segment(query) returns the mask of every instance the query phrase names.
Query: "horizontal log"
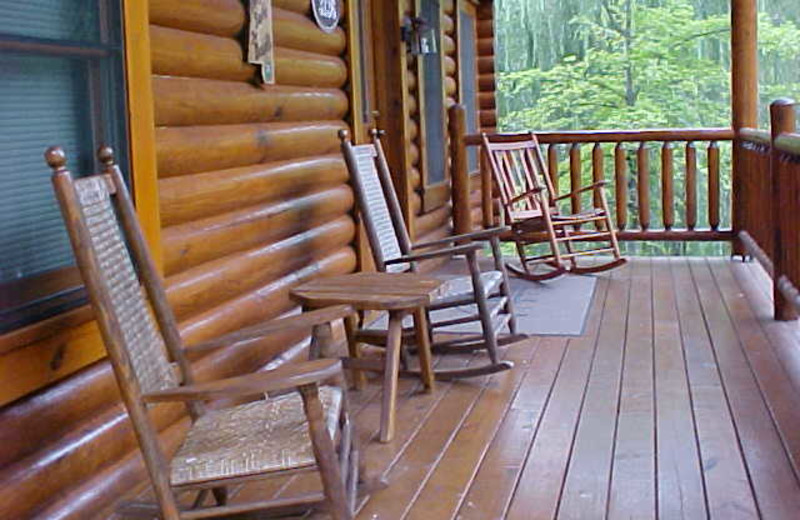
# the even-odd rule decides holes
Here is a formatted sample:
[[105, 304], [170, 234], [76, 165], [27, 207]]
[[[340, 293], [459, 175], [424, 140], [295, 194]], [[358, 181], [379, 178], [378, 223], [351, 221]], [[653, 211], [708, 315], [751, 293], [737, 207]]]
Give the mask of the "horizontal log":
[[408, 88], [409, 92], [413, 93], [416, 92], [417, 84], [417, 80], [416, 73], [410, 70], [407, 70], [405, 75]]
[[[234, 81], [244, 81], [253, 80], [256, 76], [256, 67], [247, 63], [241, 44], [235, 39], [191, 32], [151, 25], [152, 70], [156, 74], [171, 76], [195, 77]], [[274, 50], [276, 83], [284, 85], [319, 87], [341, 87], [347, 80], [347, 67], [343, 60], [337, 56], [294, 49], [277, 45]]]
[[192, 316], [288, 274], [328, 255], [334, 250], [344, 247], [354, 239], [355, 225], [349, 214], [280, 241], [264, 245], [203, 264], [168, 278], [168, 298], [177, 318], [182, 320]]
[[204, 340], [200, 338], [215, 337], [259, 322], [271, 316], [263, 310], [269, 309], [274, 300], [281, 302], [288, 300], [290, 290], [297, 285], [319, 276], [327, 276], [352, 272], [356, 267], [356, 256], [352, 248], [347, 247], [332, 254], [321, 261], [292, 272], [291, 274], [254, 291], [227, 302], [223, 305], [193, 317], [182, 324], [182, 333], [187, 343], [191, 344]]
[[417, 115], [418, 109], [418, 104], [416, 96], [410, 94], [407, 98], [407, 103], [409, 116], [413, 116]]
[[281, 9], [273, 9], [273, 30], [274, 42], [276, 46], [335, 56], [341, 56], [346, 48], [346, 34], [340, 27], [331, 33], [324, 33], [311, 18], [301, 14]]
[[447, 96], [445, 99], [445, 108], [449, 110], [451, 108], [458, 103], [457, 102], [452, 96]]
[[455, 41], [452, 37], [445, 34], [446, 35], [442, 35], [442, 55], [455, 55], [456, 51], [456, 46]]
[[341, 155], [335, 154], [290, 161], [274, 162], [239, 168], [163, 179], [159, 180], [160, 212], [162, 225], [167, 227], [253, 205], [296, 197], [338, 185], [347, 182], [348, 172]]
[[[451, 205], [447, 204], [429, 212], [421, 215], [417, 218], [416, 227], [418, 236], [422, 237], [450, 225], [452, 210]], [[424, 241], [421, 237], [418, 241], [422, 242]]]
[[492, 109], [488, 110], [480, 110], [479, 114], [481, 127], [493, 127], [497, 125], [497, 120], [496, 111]]
[[[545, 132], [536, 132], [537, 137], [541, 144], [599, 143], [652, 142], [701, 141], [731, 141], [734, 136], [733, 130], [726, 128], [707, 128], [703, 129], [663, 129], [629, 130], [577, 131]], [[491, 137], [501, 142], [516, 142], [528, 139], [527, 134], [495, 134]], [[470, 145], [481, 145], [481, 135], [470, 135], [465, 137], [465, 144]]]
[[252, 81], [256, 76], [256, 68], [245, 61], [241, 45], [235, 40], [231, 38], [201, 34], [177, 29], [150, 25], [152, 71], [156, 75], [196, 77], [234, 81]]
[[494, 37], [494, 27], [493, 20], [489, 19], [479, 19], [477, 22], [477, 34], [479, 39], [484, 38], [490, 38]]
[[341, 120], [348, 112], [348, 98], [340, 89], [279, 86], [266, 86], [262, 88], [249, 83], [163, 76], [155, 76], [153, 80], [156, 126], [179, 126], [299, 121], [308, 120]]
[[454, 34], [455, 24], [453, 18], [448, 14], [444, 14], [441, 16], [440, 25], [441, 29], [445, 34], [450, 35]]
[[443, 56], [443, 65], [445, 73], [449, 76], [454, 76], [457, 70], [457, 64], [455, 59], [450, 56]]
[[165, 228], [162, 234], [165, 273], [169, 276], [203, 263], [240, 251], [285, 238], [314, 227], [349, 212], [353, 203], [352, 191], [346, 185], [298, 198], [280, 201], [270, 204], [251, 207], [193, 222]]
[[495, 85], [495, 79], [494, 74], [480, 74], [478, 78], [479, 91], [489, 91], [494, 92], [496, 88]]
[[409, 144], [409, 161], [411, 165], [416, 166], [419, 164], [420, 154], [419, 147], [414, 143]]
[[[88, 518], [118, 518], [117, 511], [119, 504], [135, 499], [140, 492], [150, 484], [141, 456], [137, 449], [125, 455], [121, 460], [103, 468], [100, 472], [96, 473], [86, 480], [56, 495], [55, 499], [38, 510], [36, 514], [39, 518], [58, 518], [62, 520], [82, 520]], [[160, 433], [160, 442], [165, 452], [172, 453], [178, 448], [190, 424], [189, 417], [184, 417]]]
[[[126, 414], [118, 404], [107, 411], [91, 418], [76, 427], [71, 434], [59, 439], [36, 454], [0, 470], [0, 479], [8, 485], [0, 486], [0, 502], [4, 518], [28, 518], [33, 511], [60, 497], [61, 493], [54, 494], [53, 489], [62, 491], [87, 480], [134, 449], [136, 445]], [[182, 335], [199, 342], [219, 335], [221, 330], [227, 332], [271, 318], [293, 307], [288, 295], [291, 288], [314, 277], [351, 272], [355, 265], [355, 255], [351, 248], [345, 248], [314, 264], [305, 267], [237, 301], [237, 308], [227, 315], [225, 309], [208, 315], [204, 323], [193, 322], [181, 325]], [[195, 364], [197, 378], [201, 381], [226, 377], [259, 369], [290, 345], [302, 338], [302, 334], [282, 334], [239, 343], [218, 351]], [[182, 418], [183, 414], [178, 406], [158, 406], [152, 415], [160, 432]], [[227, 319], [216, 318], [217, 314], [224, 315]], [[107, 377], [111, 376], [110, 370], [106, 368]]]
[[246, 19], [245, 7], [240, 0], [149, 0], [149, 14], [151, 23], [183, 30], [232, 37], [236, 36], [243, 30]]
[[260, 163], [335, 153], [339, 151], [338, 131], [347, 128], [343, 121], [312, 121], [305, 123], [274, 123], [165, 128], [156, 129], [158, 169], [160, 178], [246, 166]]
[[275, 47], [275, 68], [276, 82], [280, 85], [285, 85], [340, 88], [347, 82], [347, 66], [341, 58], [281, 47]]
[[273, 9], [283, 9], [296, 12], [300, 14], [307, 15], [311, 13], [311, 2], [304, 0], [272, 0], [272, 5]]
[[420, 171], [417, 167], [413, 167], [410, 171], [409, 175], [410, 179], [409, 181], [413, 190], [416, 190], [421, 187], [421, 175]]
[[443, 0], [441, 4], [442, 5], [442, 9], [444, 13], [449, 13], [451, 14], [455, 12], [455, 0]]
[[495, 63], [494, 56], [478, 56], [478, 70], [479, 74], [493, 74], [495, 70]]
[[444, 91], [446, 95], [454, 97], [457, 95], [458, 90], [457, 81], [452, 77], [448, 76], [444, 78]]
[[412, 214], [417, 215], [421, 214], [422, 208], [422, 199], [420, 193], [413, 191], [410, 195], [410, 205]]
[[496, 98], [494, 92], [480, 92], [478, 94], [479, 104], [480, 108], [484, 110], [488, 109], [492, 110], [496, 108]]
[[487, 38], [479, 38], [477, 42], [477, 52], [479, 56], [494, 56], [494, 39], [491, 37]]
[[407, 123], [408, 129], [408, 139], [413, 142], [419, 135], [419, 126], [414, 119], [409, 119]]

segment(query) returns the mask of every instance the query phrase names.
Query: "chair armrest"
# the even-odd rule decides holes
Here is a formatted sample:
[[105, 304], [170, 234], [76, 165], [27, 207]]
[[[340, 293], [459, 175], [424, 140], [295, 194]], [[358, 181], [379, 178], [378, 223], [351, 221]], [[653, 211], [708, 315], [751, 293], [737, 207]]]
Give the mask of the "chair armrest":
[[603, 181], [599, 181], [583, 187], [573, 191], [569, 193], [555, 198], [554, 200], [557, 201], [563, 200], [580, 193], [592, 190], [596, 190], [603, 187], [608, 183], [604, 179]]
[[543, 191], [545, 189], [542, 187], [536, 187], [521, 194], [516, 196], [509, 200], [508, 205], [513, 204], [530, 196], [537, 194]]
[[337, 305], [274, 320], [254, 326], [245, 328], [229, 334], [196, 345], [185, 347], [184, 352], [188, 354], [211, 351], [220, 348], [228, 346], [241, 341], [262, 337], [272, 333], [291, 330], [308, 329], [318, 325], [334, 321], [349, 316], [355, 315], [355, 310], [349, 305]]
[[261, 372], [219, 380], [177, 387], [150, 393], [143, 396], [144, 402], [151, 403], [185, 401], [203, 401], [227, 398], [246, 397], [270, 392], [295, 388], [311, 384], [317, 384], [341, 375], [342, 371], [341, 361], [337, 359], [320, 359], [301, 363], [295, 363], [265, 372]]
[[506, 226], [507, 227], [496, 227], [459, 235], [453, 235], [442, 239], [419, 243], [413, 245], [411, 249], [424, 249], [430, 247], [452, 244], [453, 242], [466, 241], [478, 241], [487, 240], [497, 236], [510, 230], [510, 228]]
[[444, 248], [426, 252], [406, 255], [395, 259], [389, 260], [385, 262], [386, 265], [399, 264], [414, 261], [420, 261], [444, 256], [461, 255], [476, 251], [483, 249], [483, 246], [479, 244], [467, 244], [458, 246]]

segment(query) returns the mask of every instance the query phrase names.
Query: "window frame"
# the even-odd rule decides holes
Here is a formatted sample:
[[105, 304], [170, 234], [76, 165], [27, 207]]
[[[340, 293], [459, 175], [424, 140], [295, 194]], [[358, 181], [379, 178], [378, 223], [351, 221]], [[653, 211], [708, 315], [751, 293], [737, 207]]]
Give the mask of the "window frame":
[[[130, 142], [128, 88], [126, 73], [125, 32], [122, 1], [108, 0], [97, 0], [98, 18], [98, 41], [87, 42], [0, 33], [0, 54], [8, 54], [65, 58], [79, 60], [86, 71], [88, 100], [90, 104], [91, 138], [94, 149], [107, 142], [110, 135], [116, 137], [117, 162], [127, 171]], [[14, 336], [41, 322], [49, 322], [63, 314], [85, 315], [81, 308], [86, 306], [88, 299], [77, 267], [74, 263], [21, 278], [0, 283], [0, 336]], [[113, 93], [107, 82], [111, 73], [125, 91], [119, 94]], [[116, 20], [120, 24], [117, 33], [112, 32], [111, 24]], [[93, 168], [97, 170], [100, 166], [95, 156]], [[111, 72], [103, 67], [114, 67]], [[42, 159], [42, 168], [46, 167]]]
[[[464, 91], [465, 82], [462, 77], [462, 49], [464, 45], [461, 36], [462, 25], [461, 20], [462, 11], [472, 18], [474, 26], [474, 32], [473, 36], [474, 48], [473, 54], [475, 75], [473, 79], [475, 97], [473, 106], [475, 127], [466, 129], [467, 133], [476, 134], [481, 132], [480, 111], [479, 57], [478, 40], [478, 15], [476, 2], [469, 0], [458, 0], [456, 4], [456, 47], [457, 51], [456, 70], [458, 85], [458, 101], [468, 112], [469, 108]], [[470, 147], [476, 151], [476, 161], [475, 168], [467, 173], [471, 176], [479, 175], [481, 167], [481, 155], [475, 147]]]
[[[444, 32], [441, 21], [444, 15], [444, 5], [442, 0], [430, 0], [438, 3], [439, 21], [436, 31], [437, 58], [440, 70], [441, 81], [439, 87], [439, 93], [442, 102], [441, 127], [443, 139], [443, 178], [432, 183], [429, 177], [429, 163], [428, 159], [430, 151], [427, 145], [427, 132], [429, 124], [427, 109], [425, 70], [426, 66], [424, 59], [417, 58], [417, 84], [418, 114], [419, 120], [418, 131], [420, 184], [422, 203], [422, 212], [428, 213], [437, 209], [448, 203], [450, 199], [450, 178], [448, 132], [447, 94], [445, 90], [445, 80], [447, 76], [444, 57]], [[424, 12], [422, 3], [426, 0], [418, 0], [415, 6], [417, 16], [422, 16]]]

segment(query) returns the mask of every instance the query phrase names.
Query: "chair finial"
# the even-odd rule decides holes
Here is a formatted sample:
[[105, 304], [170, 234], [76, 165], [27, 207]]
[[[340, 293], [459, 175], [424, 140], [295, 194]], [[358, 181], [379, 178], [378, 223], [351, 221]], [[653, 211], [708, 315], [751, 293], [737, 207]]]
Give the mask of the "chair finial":
[[342, 129], [338, 131], [338, 133], [339, 139], [344, 143], [348, 142], [349, 140], [349, 131], [346, 129]]
[[44, 154], [45, 159], [48, 165], [56, 172], [64, 170], [67, 162], [66, 154], [63, 148], [58, 146], [52, 146], [47, 149]]
[[115, 162], [114, 151], [112, 147], [107, 145], [103, 145], [98, 148], [97, 155], [98, 158], [103, 165], [107, 167], [113, 166]]

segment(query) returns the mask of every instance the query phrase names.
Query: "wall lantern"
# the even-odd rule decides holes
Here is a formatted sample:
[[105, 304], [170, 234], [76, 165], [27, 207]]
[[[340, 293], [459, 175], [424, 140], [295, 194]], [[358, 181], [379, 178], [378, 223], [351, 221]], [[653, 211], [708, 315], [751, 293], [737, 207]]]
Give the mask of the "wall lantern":
[[436, 31], [424, 18], [418, 17], [406, 17], [401, 28], [401, 38], [408, 46], [409, 51], [413, 56], [426, 55], [432, 55], [437, 53]]

